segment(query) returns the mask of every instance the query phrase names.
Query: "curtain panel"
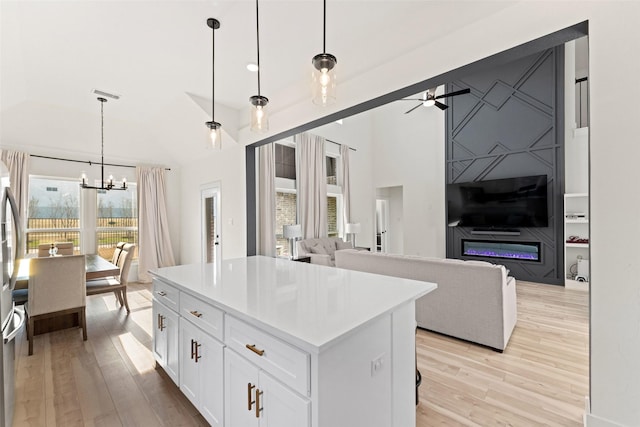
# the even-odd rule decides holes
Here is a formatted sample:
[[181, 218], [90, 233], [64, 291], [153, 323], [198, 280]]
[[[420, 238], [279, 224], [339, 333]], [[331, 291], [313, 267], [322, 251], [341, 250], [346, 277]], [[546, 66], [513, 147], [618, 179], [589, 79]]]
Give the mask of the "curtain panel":
[[151, 276], [147, 273], [150, 269], [175, 265], [174, 257], [171, 244], [168, 224], [165, 173], [165, 168], [136, 166], [138, 201], [138, 231], [139, 235], [138, 270], [138, 281], [147, 283], [151, 281]]
[[302, 226], [303, 239], [311, 238], [326, 237], [328, 228], [327, 209], [327, 190], [325, 142], [324, 138], [312, 134], [304, 133], [293, 136], [296, 144], [296, 175], [298, 223]]
[[275, 145], [271, 143], [262, 146], [258, 148], [259, 156], [259, 178], [258, 207], [259, 211], [258, 222], [259, 235], [258, 250], [259, 254], [272, 257], [276, 256], [276, 202], [275, 173]]
[[[10, 175], [10, 185], [18, 207], [22, 230], [27, 228], [27, 212], [28, 200], [29, 178], [29, 165], [30, 155], [24, 152], [5, 150], [0, 150], [0, 158], [8, 167]], [[19, 253], [26, 253], [26, 242], [23, 240]]]

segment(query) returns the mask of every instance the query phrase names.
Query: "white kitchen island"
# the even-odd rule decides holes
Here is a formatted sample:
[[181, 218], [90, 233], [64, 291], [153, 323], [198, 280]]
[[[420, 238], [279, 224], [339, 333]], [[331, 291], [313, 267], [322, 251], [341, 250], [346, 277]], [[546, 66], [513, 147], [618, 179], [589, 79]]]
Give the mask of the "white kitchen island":
[[154, 269], [153, 289], [154, 333], [153, 350], [156, 360], [210, 423], [215, 426], [327, 427], [354, 426], [406, 427], [415, 425], [415, 300], [436, 288], [435, 284], [265, 257], [257, 256], [223, 261], [217, 264], [197, 264]]

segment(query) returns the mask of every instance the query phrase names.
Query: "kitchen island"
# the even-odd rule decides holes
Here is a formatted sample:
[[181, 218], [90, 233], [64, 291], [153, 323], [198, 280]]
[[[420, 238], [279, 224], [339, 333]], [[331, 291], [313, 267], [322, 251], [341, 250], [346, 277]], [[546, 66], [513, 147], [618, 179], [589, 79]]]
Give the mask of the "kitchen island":
[[435, 284], [266, 257], [256, 256], [223, 261], [216, 264], [198, 264], [161, 268], [151, 271], [154, 278], [153, 294], [154, 328], [153, 352], [158, 365], [162, 367], [213, 426], [339, 427], [360, 425], [385, 427], [392, 426], [403, 427], [415, 425], [415, 300], [436, 288]]

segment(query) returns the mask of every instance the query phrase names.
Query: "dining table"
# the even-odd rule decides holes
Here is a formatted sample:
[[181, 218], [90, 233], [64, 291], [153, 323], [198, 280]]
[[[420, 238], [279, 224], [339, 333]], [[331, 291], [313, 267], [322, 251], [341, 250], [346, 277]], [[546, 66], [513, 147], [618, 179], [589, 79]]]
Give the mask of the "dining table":
[[[86, 280], [89, 280], [119, 275], [120, 271], [118, 266], [101, 257], [97, 254], [85, 254]], [[32, 257], [27, 256], [21, 260], [19, 267], [15, 289], [27, 289], [28, 287], [29, 270], [30, 260]]]
[[[97, 279], [107, 277], [116, 276], [120, 274], [120, 270], [118, 266], [101, 257], [97, 254], [85, 254], [86, 280]], [[42, 319], [35, 322], [34, 329], [34, 335], [45, 333], [78, 326], [80, 321], [75, 313], [72, 313], [48, 319]], [[15, 304], [22, 304], [27, 302], [28, 298], [29, 267], [31, 258], [35, 258], [35, 254], [21, 259], [18, 271], [16, 284], [13, 293]], [[65, 255], [59, 255], [60, 258]]]

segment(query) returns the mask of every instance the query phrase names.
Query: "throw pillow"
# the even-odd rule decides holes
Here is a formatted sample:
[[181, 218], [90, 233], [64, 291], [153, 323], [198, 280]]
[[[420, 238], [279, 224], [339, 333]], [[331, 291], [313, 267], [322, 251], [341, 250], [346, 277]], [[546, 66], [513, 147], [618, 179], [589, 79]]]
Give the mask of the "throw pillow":
[[336, 248], [337, 250], [348, 249], [352, 249], [353, 247], [351, 243], [352, 242], [344, 242], [343, 240], [339, 239], [340, 240], [336, 240]]
[[309, 248], [309, 250], [312, 252], [310, 253], [327, 255], [329, 254], [327, 252], [321, 243], [319, 243], [315, 245]]

